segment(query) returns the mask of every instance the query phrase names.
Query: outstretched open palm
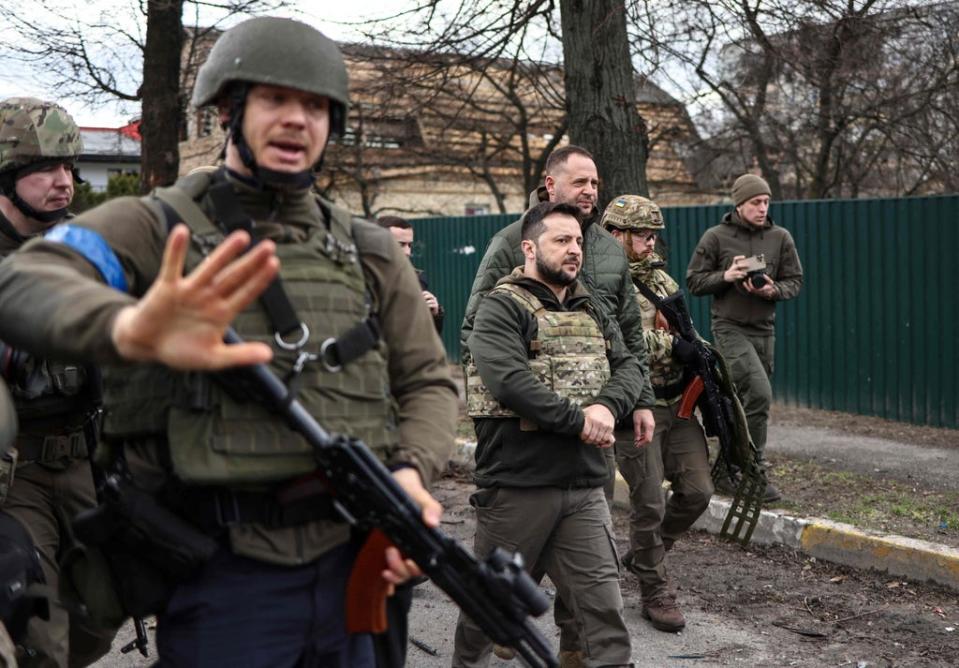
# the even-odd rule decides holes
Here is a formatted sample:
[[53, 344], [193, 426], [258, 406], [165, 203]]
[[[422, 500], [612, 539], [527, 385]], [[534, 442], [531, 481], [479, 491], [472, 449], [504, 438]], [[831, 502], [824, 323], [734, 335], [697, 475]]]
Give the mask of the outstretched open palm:
[[211, 370], [270, 361], [273, 352], [267, 344], [254, 342], [232, 345], [223, 344], [223, 334], [233, 319], [267, 287], [280, 267], [273, 242], [263, 241], [246, 252], [250, 242], [249, 235], [242, 231], [232, 233], [210, 253], [197, 268], [184, 277], [183, 273], [189, 240], [189, 230], [182, 224], [175, 227], [168, 238], [158, 277], [142, 299], [121, 311], [114, 323], [113, 340], [121, 356], [132, 361], [154, 361], [179, 369]]

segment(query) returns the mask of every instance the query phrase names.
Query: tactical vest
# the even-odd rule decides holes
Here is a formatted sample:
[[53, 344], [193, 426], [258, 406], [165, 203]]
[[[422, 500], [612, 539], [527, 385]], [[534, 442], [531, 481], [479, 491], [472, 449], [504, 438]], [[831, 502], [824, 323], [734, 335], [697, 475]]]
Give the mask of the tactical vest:
[[[529, 291], [517, 285], [508, 283], [496, 286], [489, 294], [506, 293], [538, 320], [538, 333], [530, 345], [529, 367], [537, 380], [557, 394], [579, 405], [587, 405], [592, 402], [609, 380], [611, 374], [607, 355], [607, 343], [599, 326], [592, 316], [586, 310], [568, 311], [550, 311]], [[471, 418], [513, 418], [518, 416], [496, 400], [482, 381], [474, 362], [470, 360], [466, 369], [467, 411]]]
[[[75, 434], [75, 447], [66, 449], [61, 448], [51, 455], [51, 459], [60, 459], [65, 455], [69, 457], [86, 456], [87, 448], [83, 426], [94, 416], [100, 399], [99, 380], [95, 371], [82, 365], [40, 358], [19, 349], [12, 348], [0, 341], [0, 372], [7, 382], [20, 424], [20, 437], [17, 442], [23, 461], [41, 459], [43, 437], [69, 436]], [[0, 259], [6, 255], [0, 251]]]
[[[678, 400], [682, 393], [685, 370], [672, 356], [672, 348], [664, 343], [669, 337], [646, 336], [651, 384], [657, 397], [657, 403], [664, 402], [668, 404]], [[678, 284], [663, 270], [656, 268], [649, 268], [639, 273], [636, 267], [637, 263], [631, 263], [631, 272], [634, 281], [642, 281], [653, 293], [662, 298], [668, 297], [679, 289]], [[657, 313], [656, 306], [638, 291], [636, 295], [641, 313], [643, 332], [652, 332], [656, 329]]]
[[[166, 437], [174, 473], [185, 483], [230, 485], [281, 481], [315, 470], [311, 447], [262, 402], [243, 388], [242, 373], [180, 373], [155, 365], [139, 365], [105, 372], [105, 438], [115, 440], [152, 436]], [[373, 307], [355, 245], [348, 214], [330, 206], [330, 230], [318, 225], [305, 243], [278, 243], [276, 253], [281, 263], [280, 273], [288, 298], [311, 335], [302, 350], [318, 355], [324, 341], [342, 334], [368, 316]], [[352, 434], [381, 454], [398, 444], [394, 404], [389, 389], [386, 346], [381, 340], [375, 347], [334, 373], [318, 362], [307, 363], [298, 382], [298, 400], [328, 431]], [[153, 196], [172, 206], [191, 229], [192, 239], [186, 270], [199, 264], [205, 252], [224, 239], [224, 234], [195, 204], [209, 188], [210, 175], [201, 173], [189, 176], [172, 188], [158, 189]], [[263, 307], [256, 302], [239, 315], [232, 327], [246, 340], [273, 343], [272, 371], [282, 378], [289, 376], [299, 353], [276, 347], [272, 326]], [[165, 220], [159, 203], [148, 197], [144, 201]]]

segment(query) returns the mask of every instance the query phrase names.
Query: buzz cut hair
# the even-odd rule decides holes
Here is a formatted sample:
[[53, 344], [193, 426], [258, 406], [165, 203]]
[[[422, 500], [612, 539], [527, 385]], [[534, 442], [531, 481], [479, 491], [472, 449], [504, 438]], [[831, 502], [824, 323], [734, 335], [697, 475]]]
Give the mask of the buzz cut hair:
[[384, 228], [388, 229], [394, 227], [402, 229], [412, 229], [412, 225], [406, 220], [397, 216], [383, 216], [376, 219], [377, 224]]
[[522, 240], [530, 240], [537, 244], [538, 239], [545, 230], [545, 218], [553, 214], [561, 214], [570, 216], [576, 219], [577, 223], [582, 224], [582, 215], [578, 207], [564, 202], [542, 202], [529, 210], [524, 218], [521, 233]]
[[553, 175], [556, 171], [567, 162], [572, 155], [580, 155], [596, 163], [592, 154], [584, 148], [576, 145], [568, 145], [552, 151], [545, 164], [544, 173], [547, 175]]

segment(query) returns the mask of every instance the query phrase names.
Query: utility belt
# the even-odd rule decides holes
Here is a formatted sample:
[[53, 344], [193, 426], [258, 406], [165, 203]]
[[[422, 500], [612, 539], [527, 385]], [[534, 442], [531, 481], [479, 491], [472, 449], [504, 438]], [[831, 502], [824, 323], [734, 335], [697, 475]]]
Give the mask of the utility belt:
[[339, 520], [340, 516], [335, 509], [332, 497], [317, 480], [317, 485], [295, 482], [274, 490], [258, 492], [239, 491], [216, 487], [202, 488], [187, 488], [177, 493], [177, 504], [184, 509], [183, 514], [188, 516], [190, 522], [204, 531], [218, 533], [233, 524], [259, 524], [271, 529], [292, 527], [322, 520]]
[[689, 380], [685, 374], [679, 381], [671, 384], [659, 386], [653, 386], [654, 395], [657, 399], [670, 400], [682, 395], [689, 381]]
[[96, 445], [99, 432], [100, 411], [92, 411], [84, 420], [82, 424], [71, 431], [60, 434], [39, 434], [21, 433], [16, 440], [17, 459], [21, 463], [35, 462], [46, 465], [56, 464], [63, 465], [74, 459], [87, 458]]
[[88, 454], [88, 449], [85, 430], [81, 429], [66, 434], [54, 435], [22, 435], [17, 439], [16, 444], [19, 459], [21, 463], [32, 462], [47, 464], [70, 459], [86, 458]]

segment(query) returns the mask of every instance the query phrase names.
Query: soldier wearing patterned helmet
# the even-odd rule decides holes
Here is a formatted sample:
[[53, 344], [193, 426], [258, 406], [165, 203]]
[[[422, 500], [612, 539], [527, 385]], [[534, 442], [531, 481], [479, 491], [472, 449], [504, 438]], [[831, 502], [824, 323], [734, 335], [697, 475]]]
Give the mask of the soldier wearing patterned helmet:
[[[338, 46], [312, 27], [289, 19], [261, 17], [237, 25], [221, 35], [197, 75], [194, 104], [216, 106], [227, 133], [223, 165], [193, 172], [143, 198], [116, 198], [58, 227], [0, 268], [0, 335], [64, 354], [115, 363], [104, 371], [104, 421], [98, 460], [107, 470], [115, 494], [151, 495], [191, 540], [172, 540], [138, 527], [136, 516], [94, 534], [115, 572], [120, 603], [127, 612], [156, 613], [160, 664], [182, 666], [373, 666], [372, 641], [345, 628], [345, 589], [361, 540], [341, 521], [307, 444], [259, 400], [222, 376], [198, 371], [266, 361], [325, 429], [363, 439], [393, 472], [397, 481], [423, 509], [423, 522], [437, 527], [441, 508], [424, 486], [444, 468], [454, 439], [457, 393], [413, 269], [388, 231], [358, 219], [312, 192], [313, 179], [331, 135], [344, 131], [348, 99], [346, 69]], [[384, 587], [402, 583], [418, 571], [392, 548], [385, 552]], [[230, 322], [249, 345], [223, 346], [223, 328]], [[84, 517], [88, 530], [108, 513]], [[190, 552], [192, 568], [183, 568], [184, 551]], [[141, 540], [122, 540], [132, 530]]]
[[[665, 554], [707, 507], [713, 491], [704, 432], [697, 419], [680, 419], [677, 414], [685, 384], [689, 344], [673, 334], [653, 303], [643, 292], [647, 289], [658, 298], [668, 297], [680, 288], [664, 269], [665, 263], [654, 249], [665, 224], [660, 208], [649, 199], [635, 195], [623, 195], [612, 200], [604, 212], [602, 224], [623, 246], [629, 260], [632, 279], [638, 290], [637, 297], [642, 315], [643, 335], [649, 352], [650, 376], [656, 398], [654, 413], [656, 428], [652, 441], [641, 449], [633, 447], [631, 434], [617, 435], [616, 452], [617, 464], [630, 489], [630, 547], [622, 562], [640, 581], [643, 600], [643, 615], [659, 630], [678, 633], [686, 624], [666, 572]], [[662, 481], [670, 480], [672, 492], [668, 505], [663, 500]]]
[[16, 97], [0, 101], [0, 252], [10, 252], [30, 237], [39, 234], [66, 217], [67, 209], [73, 198], [75, 174], [74, 163], [82, 149], [79, 129], [67, 111], [55, 103], [24, 97]]
[[[96, 444], [100, 398], [99, 375], [93, 367], [56, 359], [44, 359], [0, 339], [0, 376], [7, 382], [19, 421], [19, 431], [13, 449], [0, 456], [0, 508], [28, 528], [38, 548], [46, 582], [56, 590], [61, 573], [58, 559], [68, 545], [69, 534], [62, 520], [97, 505], [88, 455]], [[80, 131], [70, 115], [58, 104], [20, 96], [0, 102], [0, 257], [7, 256], [69, 217], [66, 210], [74, 195], [74, 163], [81, 150]], [[93, 662], [108, 651], [116, 630], [95, 627], [83, 616], [72, 614], [56, 603], [51, 603], [49, 619], [30, 619], [26, 635], [20, 641], [27, 656], [22, 665], [83, 666]]]

